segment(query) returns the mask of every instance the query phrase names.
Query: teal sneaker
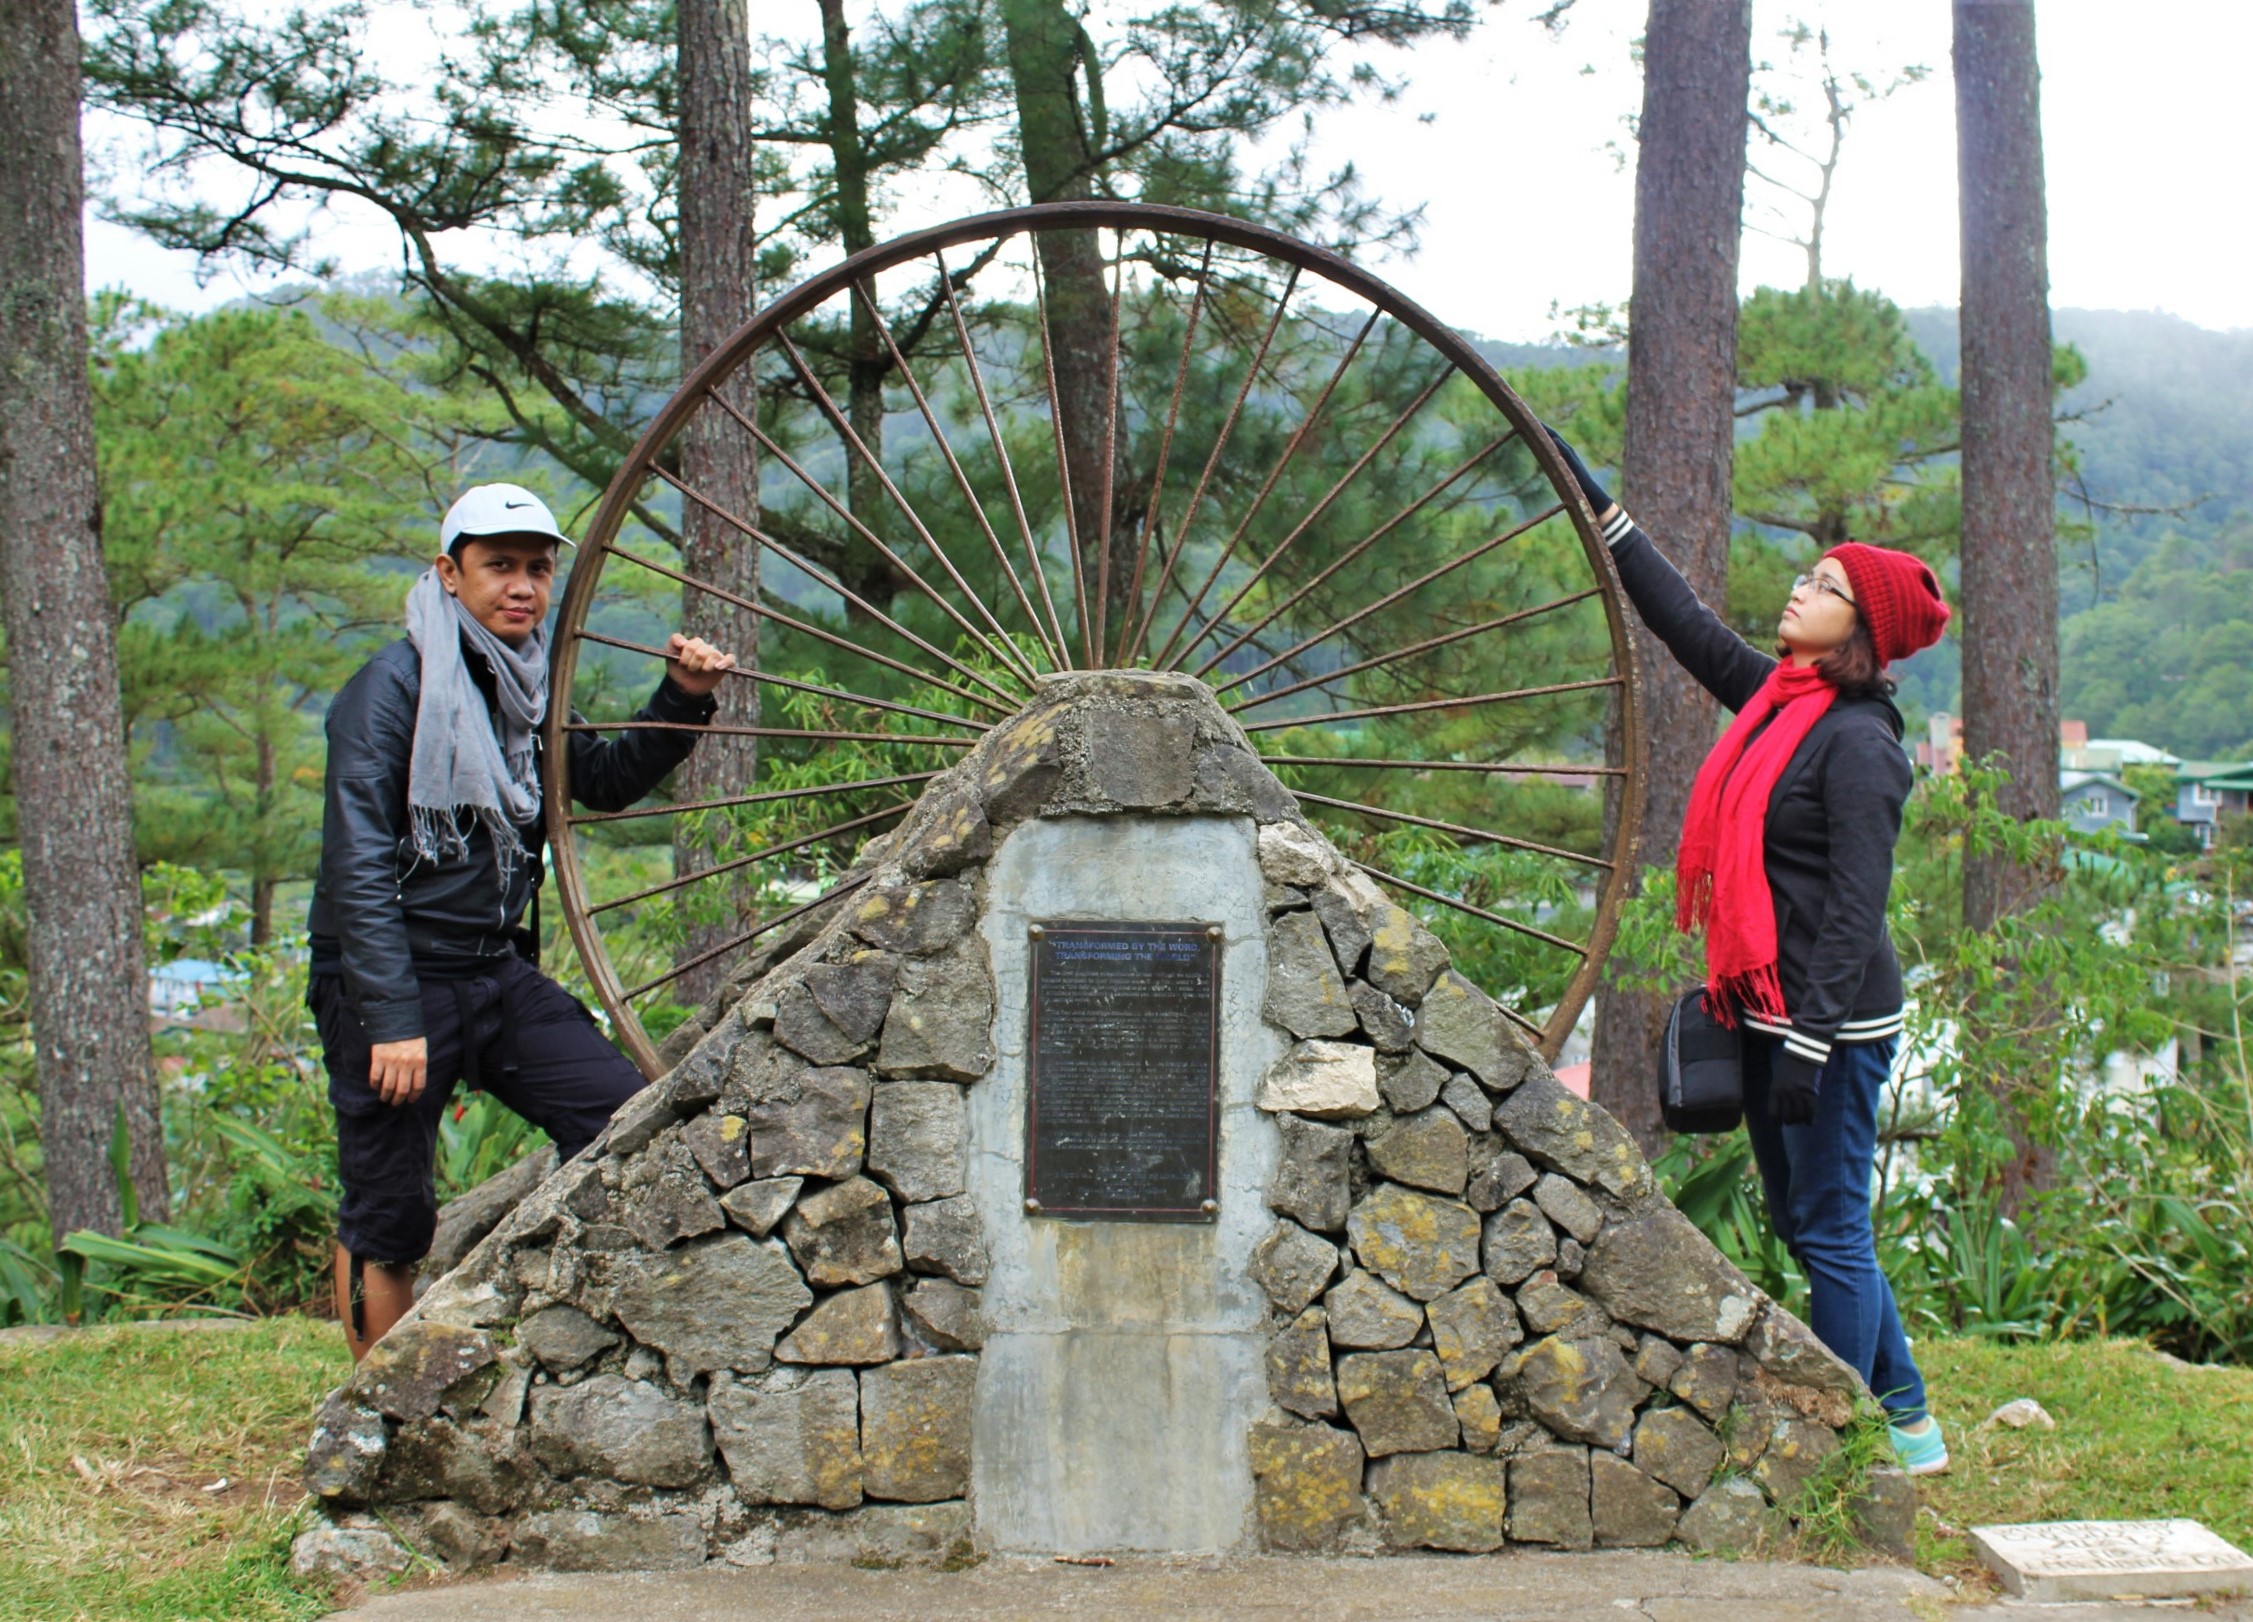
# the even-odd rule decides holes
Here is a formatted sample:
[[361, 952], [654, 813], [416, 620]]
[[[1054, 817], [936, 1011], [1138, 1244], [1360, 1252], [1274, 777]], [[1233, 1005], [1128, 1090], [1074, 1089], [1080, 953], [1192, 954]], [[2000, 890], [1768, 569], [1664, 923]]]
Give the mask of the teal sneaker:
[[1941, 1428], [1936, 1418], [1927, 1417], [1921, 1428], [1912, 1432], [1895, 1424], [1888, 1427], [1889, 1438], [1902, 1468], [1910, 1477], [1945, 1473], [1949, 1467], [1949, 1457]]

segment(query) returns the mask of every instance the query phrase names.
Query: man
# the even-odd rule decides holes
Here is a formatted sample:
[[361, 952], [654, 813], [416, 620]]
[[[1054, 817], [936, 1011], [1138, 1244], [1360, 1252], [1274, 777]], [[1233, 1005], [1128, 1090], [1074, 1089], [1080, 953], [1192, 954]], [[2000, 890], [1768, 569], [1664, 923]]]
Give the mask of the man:
[[[435, 1225], [434, 1159], [438, 1127], [457, 1080], [487, 1091], [551, 1135], [565, 1160], [585, 1147], [644, 1080], [578, 1001], [533, 966], [537, 940], [521, 923], [543, 875], [539, 730], [549, 704], [546, 617], [563, 536], [545, 504], [518, 485], [490, 484], [467, 491], [444, 516], [440, 554], [407, 595], [406, 638], [379, 651], [340, 691], [329, 712], [322, 857], [310, 913], [310, 990], [337, 1120], [342, 1201], [335, 1269], [339, 1313], [355, 1362], [411, 1307], [414, 1264], [429, 1252]], [[666, 674], [637, 719], [674, 724], [614, 734], [569, 733], [572, 784], [594, 810], [621, 810], [647, 794], [689, 754], [733, 658], [701, 640], [673, 634]]]

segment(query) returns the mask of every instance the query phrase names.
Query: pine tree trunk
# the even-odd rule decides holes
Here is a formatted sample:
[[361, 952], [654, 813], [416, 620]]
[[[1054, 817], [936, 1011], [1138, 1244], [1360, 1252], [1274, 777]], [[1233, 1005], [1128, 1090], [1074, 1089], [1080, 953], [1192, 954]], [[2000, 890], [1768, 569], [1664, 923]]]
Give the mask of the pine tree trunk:
[[[1124, 524], [1105, 525], [1113, 492], [1110, 488], [1112, 365], [1111, 305], [1098, 234], [1091, 231], [1044, 232], [1038, 240], [1076, 538], [1079, 587], [1092, 633], [1099, 597], [1108, 598], [1108, 631], [1116, 633], [1133, 562], [1133, 542]], [[1094, 162], [1074, 80], [1080, 57], [1080, 27], [1060, 0], [1005, 0], [1003, 12], [1028, 196], [1033, 203], [1086, 200], [1094, 195]], [[1110, 535], [1108, 581], [1101, 552], [1106, 526]], [[1085, 662], [1106, 662], [1091, 649]]]
[[[827, 110], [827, 143], [831, 156], [839, 246], [848, 257], [874, 244], [867, 150], [860, 134], [858, 87], [844, 0], [819, 0], [823, 26], [823, 73]], [[877, 472], [884, 446], [884, 381], [889, 367], [878, 311], [857, 296], [850, 301], [848, 316], [847, 420], [869, 456], [860, 456], [848, 445], [839, 446], [846, 463], [848, 504], [857, 519], [888, 538], [898, 530], [888, 521], [892, 508]]]
[[[685, 376], [752, 316], [755, 301], [750, 46], [744, 0], [679, 0], [677, 11], [680, 108], [679, 206], [682, 370]], [[682, 477], [726, 510], [754, 523], [758, 514], [758, 463], [755, 444], [721, 411], [699, 412], [682, 438]], [[755, 602], [759, 583], [759, 552], [742, 533], [694, 503], [684, 503], [684, 560], [687, 573]], [[678, 774], [675, 788], [683, 801], [749, 791], [757, 768], [754, 738], [707, 735]], [[746, 670], [758, 666], [758, 617], [694, 588], [684, 589], [684, 628], [733, 654]], [[750, 892], [732, 887], [733, 903], [719, 921], [690, 926], [681, 950], [685, 962], [740, 932]], [[755, 681], [731, 677], [718, 689], [720, 725], [756, 725], [760, 705]], [[668, 993], [692, 1007], [715, 990], [728, 964], [724, 957], [684, 975]], [[709, 865], [729, 847], [726, 839], [695, 840], [676, 836], [675, 865], [682, 872]], [[748, 416], [758, 409], [747, 369], [726, 385], [731, 402]], [[707, 884], [687, 892], [701, 900]]]
[[[2059, 815], [2057, 598], [2054, 515], [2051, 333], [2046, 266], [2046, 211], [2034, 11], [2032, 0], [1957, 0], [1953, 8], [1962, 266], [1961, 634], [1966, 757], [1973, 762], [1996, 756], [2009, 772], [2000, 808], [2022, 820]], [[2044, 876], [1993, 855], [1975, 855], [1965, 862], [1964, 917], [1968, 927], [1984, 930], [2039, 898]], [[2005, 1208], [2013, 1211], [2054, 1173], [2054, 1153], [2032, 1142], [2019, 1112], [2005, 1097], [2005, 1117], [2016, 1151], [2002, 1179]], [[2046, 1088], [2055, 1077], [2028, 1076], [2027, 1085]]]
[[72, 0], [9, 0], [0, 7], [0, 123], [14, 149], [0, 169], [0, 514], [0, 586], [8, 648], [14, 772], [28, 913], [29, 980], [51, 1231], [57, 1239], [80, 1227], [116, 1234], [123, 1212], [107, 1154], [121, 1104], [127, 1125], [132, 1178], [143, 1218], [162, 1221], [169, 1210], [160, 1107], [149, 1037], [140, 902], [114, 630], [101, 546], [85, 313], [79, 113], [79, 39]]
[[261, 728], [255, 739], [254, 786], [258, 839], [253, 852], [261, 870], [253, 874], [251, 890], [250, 943], [253, 949], [263, 948], [272, 942], [274, 905], [278, 879], [270, 869], [274, 858], [266, 843], [270, 836], [278, 774], [277, 750], [271, 733]]
[[[1651, 0], [1644, 51], [1645, 93], [1639, 133], [1626, 429], [1621, 499], [1706, 601], [1723, 601], [1730, 525], [1739, 256], [1750, 70], [1750, 0]], [[1715, 738], [1718, 708], [1651, 635], [1637, 629], [1647, 739], [1640, 847], [1651, 865], [1670, 865], [1696, 769]], [[1668, 998], [1605, 985], [1599, 992], [1592, 1057], [1592, 1095], [1652, 1151], [1664, 1140], [1652, 1077]]]

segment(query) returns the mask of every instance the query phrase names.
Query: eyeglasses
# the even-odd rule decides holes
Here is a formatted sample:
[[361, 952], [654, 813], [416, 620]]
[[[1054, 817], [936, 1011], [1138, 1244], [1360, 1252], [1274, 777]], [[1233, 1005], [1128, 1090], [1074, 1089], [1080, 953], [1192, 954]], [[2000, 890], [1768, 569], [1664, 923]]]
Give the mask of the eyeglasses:
[[1851, 595], [1829, 578], [1813, 573], [1803, 573], [1793, 578], [1792, 587], [1794, 593], [1808, 589], [1828, 594], [1847, 604], [1850, 608], [1856, 605]]

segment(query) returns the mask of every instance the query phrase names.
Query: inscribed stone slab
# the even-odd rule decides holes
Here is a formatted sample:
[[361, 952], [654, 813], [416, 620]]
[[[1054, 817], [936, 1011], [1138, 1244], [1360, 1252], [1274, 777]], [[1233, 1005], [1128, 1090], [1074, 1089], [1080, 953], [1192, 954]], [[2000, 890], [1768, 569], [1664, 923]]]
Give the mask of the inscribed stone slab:
[[2253, 1592], [2253, 1559], [2193, 1519], [2143, 1521], [2068, 1521], [1975, 1527], [1969, 1533], [1973, 1548], [2013, 1594], [2038, 1603], [2061, 1603], [2126, 1597], [2159, 1598], [2232, 1591]]

